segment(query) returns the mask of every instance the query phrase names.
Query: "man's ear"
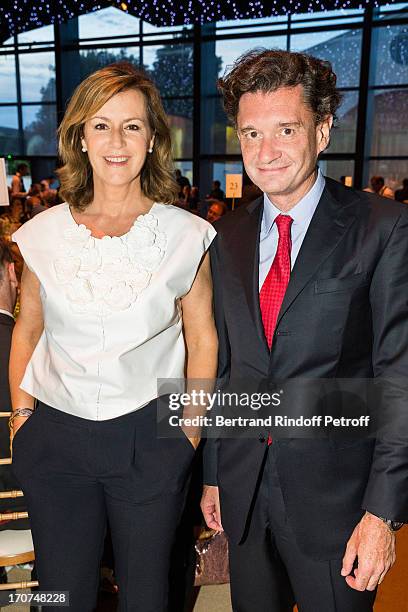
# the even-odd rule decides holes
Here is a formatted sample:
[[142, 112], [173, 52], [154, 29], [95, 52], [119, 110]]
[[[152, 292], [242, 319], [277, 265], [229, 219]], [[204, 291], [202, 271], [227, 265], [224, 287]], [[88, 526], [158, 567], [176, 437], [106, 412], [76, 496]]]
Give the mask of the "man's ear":
[[15, 271], [15, 267], [14, 262], [12, 262], [7, 264], [7, 270], [10, 282], [13, 287], [17, 289], [18, 287], [18, 282]]
[[333, 116], [329, 115], [318, 124], [317, 129], [317, 138], [318, 152], [320, 153], [324, 151], [329, 145], [330, 141], [330, 135], [333, 124]]

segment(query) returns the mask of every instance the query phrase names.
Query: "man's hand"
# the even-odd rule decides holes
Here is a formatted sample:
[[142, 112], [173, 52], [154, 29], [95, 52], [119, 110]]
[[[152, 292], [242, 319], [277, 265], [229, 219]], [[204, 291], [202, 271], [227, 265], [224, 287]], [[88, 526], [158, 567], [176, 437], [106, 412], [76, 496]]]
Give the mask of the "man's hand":
[[219, 495], [219, 489], [215, 486], [204, 485], [203, 493], [201, 501], [201, 509], [208, 528], [223, 532], [223, 528], [221, 522], [221, 517]]
[[[383, 580], [387, 572], [395, 562], [395, 535], [383, 521], [367, 511], [354, 530], [348, 542], [343, 560], [343, 565], [341, 573], [350, 587], [359, 591], [373, 591]], [[354, 571], [355, 577], [349, 575], [352, 571], [356, 558], [358, 558], [358, 566]]]

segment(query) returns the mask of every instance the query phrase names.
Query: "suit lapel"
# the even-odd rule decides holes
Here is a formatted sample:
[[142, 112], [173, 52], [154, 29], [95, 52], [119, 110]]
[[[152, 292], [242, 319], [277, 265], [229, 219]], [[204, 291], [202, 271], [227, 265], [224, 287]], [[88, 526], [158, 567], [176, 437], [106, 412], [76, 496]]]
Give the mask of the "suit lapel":
[[277, 325], [293, 302], [321, 265], [330, 255], [334, 250], [343, 236], [355, 219], [354, 207], [350, 205], [355, 201], [354, 197], [349, 203], [344, 204], [335, 199], [327, 187], [327, 183], [308, 229], [292, 271], [290, 279], [278, 317]]
[[251, 316], [254, 322], [259, 337], [264, 345], [265, 350], [270, 354], [265, 337], [259, 303], [259, 242], [263, 208], [263, 195], [249, 205], [246, 210], [248, 214], [242, 217], [239, 231], [234, 232], [233, 243], [233, 250], [234, 256], [239, 265], [239, 269], [244, 290]]

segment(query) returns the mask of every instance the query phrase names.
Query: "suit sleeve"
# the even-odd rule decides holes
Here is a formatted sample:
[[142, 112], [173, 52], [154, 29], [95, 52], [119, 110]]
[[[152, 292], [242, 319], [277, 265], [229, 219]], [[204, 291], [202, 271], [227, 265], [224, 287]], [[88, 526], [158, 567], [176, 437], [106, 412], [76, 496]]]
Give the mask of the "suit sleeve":
[[[214, 309], [214, 313], [219, 342], [218, 357], [217, 382], [217, 390], [223, 388], [229, 379], [230, 371], [230, 348], [226, 323], [225, 320], [223, 302], [223, 290], [219, 263], [218, 244], [220, 239], [218, 234], [210, 249], [210, 256], [213, 281]], [[203, 452], [203, 474], [204, 484], [213, 486], [217, 485], [217, 472], [219, 440], [210, 436], [205, 441]], [[213, 414], [217, 411], [213, 407]]]
[[373, 275], [370, 293], [373, 327], [373, 358], [374, 384], [379, 386], [381, 393], [376, 394], [377, 402], [373, 409], [379, 410], [379, 418], [385, 426], [381, 428], [376, 440], [370, 474], [363, 501], [363, 507], [375, 515], [402, 522], [408, 522], [408, 331], [408, 208], [407, 212], [403, 211], [395, 225]]

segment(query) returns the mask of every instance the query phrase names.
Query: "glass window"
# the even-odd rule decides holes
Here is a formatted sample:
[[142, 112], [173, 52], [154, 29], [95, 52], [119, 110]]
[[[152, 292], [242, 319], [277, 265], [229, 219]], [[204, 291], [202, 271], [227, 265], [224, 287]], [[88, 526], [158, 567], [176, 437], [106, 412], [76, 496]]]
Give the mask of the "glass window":
[[192, 157], [193, 151], [193, 127], [192, 123], [193, 107], [193, 99], [164, 99], [163, 103], [170, 125], [172, 140], [173, 158], [187, 158]]
[[324, 175], [335, 180], [340, 181], [341, 176], [350, 177], [354, 177], [354, 160], [338, 160], [327, 158], [329, 159], [320, 159], [318, 164], [321, 170]]
[[79, 39], [85, 39], [90, 38], [101, 39], [112, 36], [139, 35], [139, 26], [140, 22], [139, 18], [129, 14], [114, 7], [108, 7], [108, 8], [81, 15], [78, 17]]
[[408, 25], [404, 26], [397, 26], [379, 27], [373, 29], [373, 38], [371, 59], [372, 65], [375, 75], [374, 85], [396, 85], [408, 82]]
[[373, 125], [370, 131], [371, 139], [371, 156], [393, 156], [408, 155], [408, 142], [407, 138], [408, 124], [408, 89], [375, 91], [374, 100]]
[[90, 74], [99, 69], [109, 64], [119, 61], [129, 61], [139, 67], [139, 47], [128, 47], [126, 48], [112, 48], [89, 50], [82, 49], [80, 52], [80, 71], [81, 79], [85, 78]]
[[19, 55], [21, 82], [22, 102], [32, 102], [55, 101], [55, 52], [39, 52], [37, 53], [25, 53]]
[[356, 139], [357, 118], [358, 106], [358, 91], [352, 91], [350, 92], [343, 92], [343, 98], [342, 103], [337, 113], [338, 118], [337, 125], [332, 131], [331, 136], [331, 142], [328, 151], [331, 153], [352, 153], [355, 151]]
[[[189, 24], [180, 25], [176, 26], [157, 26], [152, 24], [147, 21], [143, 21], [143, 34], [156, 34], [161, 37], [170, 38], [175, 38], [179, 39], [184, 33], [189, 36], [191, 35], [193, 26]], [[175, 35], [171, 35], [174, 31]]]
[[360, 74], [362, 33], [360, 29], [357, 30], [350, 30], [301, 34], [291, 35], [290, 40], [291, 51], [300, 51], [322, 59], [330, 61], [337, 76], [337, 85], [340, 87], [353, 87], [359, 85]]
[[281, 49], [286, 50], [287, 46], [287, 36], [276, 36], [266, 37], [260, 36], [260, 37], [237, 39], [227, 40], [229, 39], [216, 39], [215, 53], [218, 59], [218, 75], [221, 76], [234, 62], [234, 61], [244, 53], [252, 49], [261, 47], [271, 49]]
[[385, 13], [391, 11], [402, 11], [408, 9], [408, 5], [407, 1], [402, 3], [392, 3], [381, 6], [380, 9], [379, 9], [381, 13]]
[[[335, 10], [327, 10], [319, 12], [309, 13], [297, 13], [292, 16], [292, 20], [291, 27], [295, 28], [316, 26], [355, 22], [363, 19], [364, 11], [363, 9], [339, 9]], [[298, 22], [305, 22], [303, 23], [296, 23]]]
[[243, 174], [243, 165], [241, 161], [227, 161], [225, 162], [213, 162], [212, 167], [212, 180], [219, 180], [221, 184], [221, 188], [225, 193], [226, 183], [226, 174]]
[[57, 124], [56, 115], [56, 109], [54, 105], [31, 105], [27, 106], [23, 105], [23, 122], [25, 149], [27, 155], [56, 155], [56, 128]]
[[0, 107], [0, 156], [5, 156], [10, 153], [17, 154], [15, 153], [20, 153], [19, 148], [18, 116], [16, 106]]
[[54, 25], [49, 25], [38, 28], [19, 34], [18, 35], [18, 43], [39, 42], [49, 42], [54, 43]]
[[0, 55], [0, 102], [16, 102], [17, 98], [16, 87], [16, 80], [15, 57], [14, 55]]
[[[287, 28], [288, 16], [280, 15], [278, 16], [273, 16], [262, 18], [252, 19], [225, 20], [216, 22], [217, 31], [221, 34], [245, 32], [260, 32]], [[229, 29], [224, 29], [228, 25]]]
[[404, 178], [408, 178], [408, 160], [392, 159], [394, 160], [371, 160], [369, 163], [369, 177], [377, 175], [384, 177], [386, 185], [395, 191], [396, 189], [400, 189]]
[[203, 153], [232, 154], [240, 154], [240, 145], [234, 128], [230, 125], [223, 108], [220, 96], [208, 96], [203, 99], [201, 110], [202, 115], [201, 128], [201, 148]]
[[193, 46], [186, 44], [168, 44], [161, 46], [145, 46], [143, 49], [143, 61], [144, 67], [156, 84], [162, 96], [175, 96], [192, 95], [193, 91]]

